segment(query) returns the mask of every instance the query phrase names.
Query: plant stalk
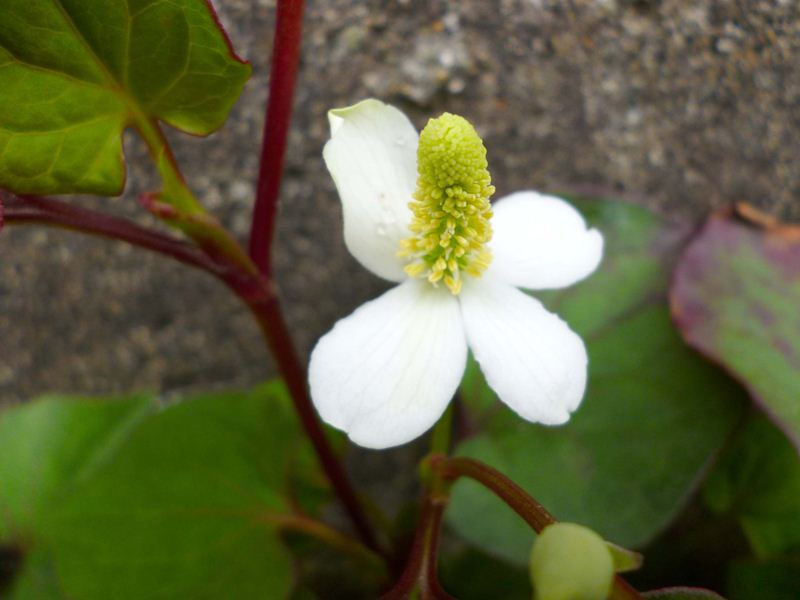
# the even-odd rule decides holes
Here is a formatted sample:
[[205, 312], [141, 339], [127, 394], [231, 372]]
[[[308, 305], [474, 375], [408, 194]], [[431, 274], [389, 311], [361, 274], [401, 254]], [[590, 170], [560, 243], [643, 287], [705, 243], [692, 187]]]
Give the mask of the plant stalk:
[[270, 275], [272, 267], [272, 241], [274, 236], [278, 199], [279, 194], [300, 54], [304, 0], [279, 0], [277, 6], [268, 99], [264, 124], [257, 190], [250, 235], [249, 254], [261, 273]]
[[9, 224], [42, 224], [121, 241], [162, 254], [183, 263], [217, 275], [223, 268], [194, 245], [165, 234], [145, 228], [130, 220], [109, 215], [57, 200], [39, 196], [3, 194], [4, 212], [4, 221]]
[[473, 459], [461, 457], [450, 457], [438, 455], [430, 458], [431, 468], [445, 479], [452, 482], [461, 477], [468, 477], [480, 483], [499, 497], [532, 527], [538, 534], [547, 526], [556, 522], [555, 518], [539, 503], [515, 482], [500, 472], [485, 464]]
[[259, 324], [280, 372], [287, 385], [300, 421], [312, 444], [326, 474], [361, 539], [368, 548], [380, 553], [380, 547], [353, 488], [349, 478], [330, 443], [313, 406], [306, 383], [306, 372], [299, 360], [286, 324], [274, 286], [268, 279], [252, 277], [243, 279], [235, 276], [224, 278], [229, 287], [248, 305]]
[[431, 452], [421, 465], [422, 480], [426, 490], [421, 512], [414, 539], [402, 574], [390, 591], [383, 596], [380, 600], [401, 600], [410, 598], [416, 590], [422, 600], [448, 600], [453, 598], [442, 588], [438, 578], [438, 554], [440, 533], [443, 514], [449, 501], [449, 484], [439, 473], [428, 468], [432, 457], [445, 455], [450, 449], [453, 421], [453, 403], [452, 401], [434, 426], [431, 436]]
[[441, 587], [438, 579], [437, 566], [437, 561], [442, 519], [448, 498], [426, 495], [414, 540], [405, 569], [393, 588], [381, 597], [381, 600], [405, 600], [412, 597], [412, 592], [417, 591], [421, 600], [456, 600]]
[[452, 433], [454, 405], [454, 402], [451, 402], [439, 420], [434, 426], [431, 437], [431, 454], [448, 454], [450, 449]]
[[324, 523], [306, 516], [293, 514], [294, 515], [280, 515], [277, 520], [267, 519], [275, 522], [279, 527], [288, 531], [295, 531], [306, 534], [362, 560], [371, 566], [384, 571], [387, 567], [381, 556], [365, 546], [359, 541], [344, 534]]

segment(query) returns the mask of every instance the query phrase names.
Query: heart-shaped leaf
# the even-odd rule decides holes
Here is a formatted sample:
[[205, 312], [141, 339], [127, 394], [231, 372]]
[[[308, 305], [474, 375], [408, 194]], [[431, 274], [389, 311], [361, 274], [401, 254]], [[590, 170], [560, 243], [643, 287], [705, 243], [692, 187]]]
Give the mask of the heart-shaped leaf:
[[188, 132], [205, 136], [222, 124], [250, 74], [250, 67], [235, 56], [207, 0], [4, 0], [0, 5], [0, 187], [19, 193], [93, 193], [111, 195], [121, 192], [125, 177], [121, 132], [129, 125], [149, 132], [158, 120]]
[[[60, 589], [67, 598], [280, 598], [288, 596], [293, 578], [291, 560], [277, 533], [289, 515], [287, 470], [301, 442], [281, 384], [275, 383], [249, 393], [214, 394], [189, 399], [142, 418], [132, 427], [94, 427], [91, 434], [83, 419], [91, 407], [99, 415], [120, 412], [120, 403], [88, 401], [34, 402], [4, 415], [0, 446], [12, 451], [0, 487], [17, 486], [19, 498], [41, 508], [30, 512], [23, 507], [8, 512], [23, 515], [8, 522], [1, 540], [37, 550], [25, 557], [25, 567], [12, 592], [16, 600], [32, 590]], [[65, 481], [56, 492], [42, 493], [43, 487], [25, 482], [26, 453], [40, 457], [31, 464], [48, 466], [52, 481]], [[71, 445], [96, 448], [98, 439], [114, 441], [99, 445], [103, 452], [69, 452]], [[51, 433], [61, 431], [70, 444], [47, 444]], [[90, 456], [78, 465], [70, 456]], [[49, 578], [57, 582], [57, 588], [43, 586]], [[135, 404], [137, 415], [144, 408]]]

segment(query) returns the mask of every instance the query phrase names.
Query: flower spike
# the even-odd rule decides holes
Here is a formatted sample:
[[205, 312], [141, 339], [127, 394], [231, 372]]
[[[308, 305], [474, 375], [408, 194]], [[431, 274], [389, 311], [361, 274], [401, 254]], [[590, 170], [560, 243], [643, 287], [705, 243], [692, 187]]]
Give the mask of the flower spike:
[[417, 157], [418, 169], [417, 187], [409, 207], [414, 215], [410, 227], [413, 236], [402, 240], [398, 256], [414, 259], [404, 269], [410, 277], [425, 277], [435, 286], [442, 280], [454, 296], [460, 293], [462, 285], [462, 271], [477, 278], [491, 263], [491, 254], [486, 246], [492, 236], [490, 221], [492, 212], [489, 200], [495, 189], [491, 184], [485, 146], [472, 125], [462, 117], [445, 112], [440, 118], [430, 119], [420, 135]]

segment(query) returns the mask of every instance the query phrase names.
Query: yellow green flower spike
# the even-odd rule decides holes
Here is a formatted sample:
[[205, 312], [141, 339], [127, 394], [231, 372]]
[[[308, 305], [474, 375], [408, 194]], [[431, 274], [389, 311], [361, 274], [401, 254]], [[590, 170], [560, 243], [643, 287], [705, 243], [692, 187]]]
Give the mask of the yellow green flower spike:
[[462, 117], [445, 112], [440, 118], [430, 119], [420, 135], [417, 157], [418, 172], [417, 187], [409, 206], [413, 213], [411, 225], [412, 236], [402, 241], [398, 256], [413, 259], [404, 269], [412, 277], [426, 277], [434, 286], [442, 281], [455, 296], [461, 291], [463, 272], [478, 278], [491, 262], [491, 253], [486, 246], [492, 235], [490, 220], [492, 212], [489, 200], [495, 189], [491, 184], [484, 144], [472, 125]]

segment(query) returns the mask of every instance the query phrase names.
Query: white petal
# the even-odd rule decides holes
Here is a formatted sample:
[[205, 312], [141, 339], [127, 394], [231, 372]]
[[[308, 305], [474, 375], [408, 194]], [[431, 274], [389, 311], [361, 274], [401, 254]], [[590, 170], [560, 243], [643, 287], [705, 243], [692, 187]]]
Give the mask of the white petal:
[[467, 349], [458, 300], [444, 289], [434, 289], [427, 281], [410, 280], [358, 308], [354, 313], [338, 322], [333, 329], [320, 340], [312, 353], [309, 372], [312, 399], [321, 417], [331, 425], [346, 432], [355, 443], [365, 447], [378, 449], [404, 444], [421, 435], [439, 419], [455, 392], [465, 369]]
[[532, 191], [522, 191], [510, 195], [494, 203], [492, 220], [493, 236], [490, 246], [494, 257], [489, 270], [496, 277], [515, 286], [531, 289], [549, 289], [566, 287], [586, 277], [596, 269], [602, 259], [603, 245], [602, 235], [595, 229], [587, 229], [585, 221], [578, 211], [564, 200]]
[[560, 424], [569, 420], [569, 414], [578, 407], [585, 391], [588, 359], [583, 341], [558, 316], [547, 311], [540, 302], [508, 284], [489, 278], [465, 280], [460, 299], [468, 343], [490, 386], [505, 403], [526, 420], [548, 424]]
[[403, 262], [396, 256], [401, 239], [410, 236], [408, 228], [411, 218], [409, 206], [416, 183], [416, 154], [418, 143], [418, 134], [408, 118], [397, 109], [374, 99], [368, 99], [350, 107], [329, 111], [331, 138], [324, 148], [323, 157], [337, 187], [343, 206], [345, 242], [352, 255], [365, 267], [379, 276], [392, 281], [404, 280]]

